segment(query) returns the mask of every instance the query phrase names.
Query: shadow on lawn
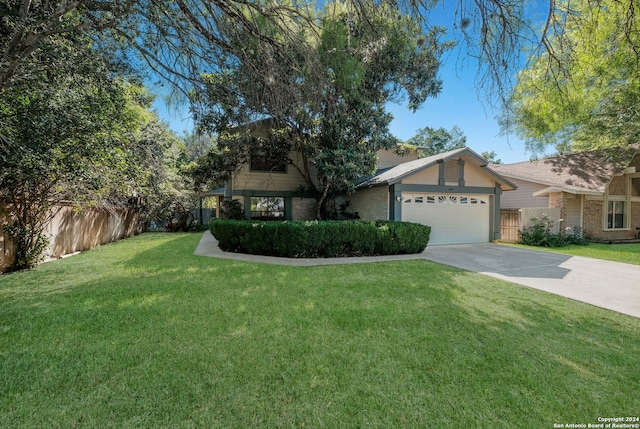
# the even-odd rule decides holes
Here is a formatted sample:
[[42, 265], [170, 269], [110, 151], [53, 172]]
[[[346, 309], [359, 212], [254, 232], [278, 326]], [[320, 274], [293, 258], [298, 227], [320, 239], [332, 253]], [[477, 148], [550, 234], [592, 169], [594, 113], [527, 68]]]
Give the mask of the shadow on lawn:
[[[0, 328], [16, 336], [2, 347], [7, 366], [0, 365], [0, 402], [5, 410], [26, 406], [25, 417], [0, 413], [0, 427], [28, 426], [39, 413], [50, 426], [69, 426], [80, 419], [102, 425], [125, 426], [138, 416], [144, 426], [221, 426], [249, 426], [259, 420], [262, 426], [487, 427], [550, 427], [557, 422], [595, 422], [598, 416], [630, 413], [640, 408], [637, 392], [640, 321], [491, 278], [425, 261], [411, 261], [317, 267], [285, 267], [192, 256], [200, 235], [181, 234], [157, 244], [152, 236], [117, 244], [85, 268], [108, 266], [88, 282], [77, 272], [66, 273], [70, 285], [63, 295], [41, 294], [30, 299], [52, 307], [47, 311], [33, 313], [19, 298], [0, 302]], [[56, 410], [65, 409], [67, 414], [45, 411], [51, 396], [47, 386], [57, 386]], [[14, 364], [31, 370], [16, 370]], [[62, 271], [79, 266], [68, 264]]]

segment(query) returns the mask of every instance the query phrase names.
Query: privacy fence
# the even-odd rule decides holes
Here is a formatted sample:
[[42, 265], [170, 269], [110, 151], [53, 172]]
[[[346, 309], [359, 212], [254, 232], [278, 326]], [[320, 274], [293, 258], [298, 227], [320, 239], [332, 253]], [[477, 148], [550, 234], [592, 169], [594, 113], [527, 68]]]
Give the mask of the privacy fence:
[[[92, 208], [79, 211], [70, 206], [56, 207], [56, 212], [46, 231], [50, 242], [49, 247], [45, 254], [47, 258], [58, 258], [64, 255], [93, 248], [97, 246], [131, 236], [142, 232], [143, 228], [135, 208], [113, 209]], [[15, 262], [15, 249], [11, 237], [7, 235], [0, 229], [0, 272], [6, 271]], [[0, 202], [0, 227], [7, 219], [9, 209]]]

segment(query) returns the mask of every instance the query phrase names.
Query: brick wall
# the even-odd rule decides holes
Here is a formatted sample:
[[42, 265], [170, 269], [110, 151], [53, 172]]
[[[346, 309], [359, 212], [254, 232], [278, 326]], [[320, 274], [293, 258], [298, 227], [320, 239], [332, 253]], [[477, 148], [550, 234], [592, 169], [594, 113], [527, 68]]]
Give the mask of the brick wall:
[[357, 212], [361, 219], [370, 220], [389, 220], [389, 190], [387, 186], [373, 188], [360, 190], [354, 194], [344, 197], [345, 200], [350, 202], [348, 212]]
[[559, 219], [565, 219], [566, 215], [566, 206], [565, 202], [564, 193], [561, 192], [549, 193], [549, 208], [560, 208]]
[[584, 233], [588, 238], [600, 240], [612, 240], [630, 238], [634, 238], [638, 232], [635, 228], [640, 227], [640, 203], [636, 202], [631, 203], [631, 218], [629, 223], [630, 229], [617, 231], [603, 231], [603, 201], [586, 200], [584, 204]]

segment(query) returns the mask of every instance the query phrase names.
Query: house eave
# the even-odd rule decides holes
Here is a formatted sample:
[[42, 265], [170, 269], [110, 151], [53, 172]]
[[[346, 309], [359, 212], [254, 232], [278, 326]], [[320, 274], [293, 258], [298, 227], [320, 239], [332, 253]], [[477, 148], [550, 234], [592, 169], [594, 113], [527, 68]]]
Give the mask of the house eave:
[[398, 175], [378, 182], [368, 183], [370, 181], [365, 181], [357, 186], [356, 189], [362, 189], [380, 186], [392, 186], [396, 184], [400, 184], [406, 178], [443, 163], [460, 158], [465, 159], [465, 161], [473, 163], [489, 175], [506, 190], [511, 190], [518, 189], [516, 185], [504, 177], [499, 173], [494, 171], [488, 167], [485, 159], [469, 148], [466, 147], [441, 154], [432, 156], [430, 160]]
[[543, 197], [548, 196], [552, 193], [558, 193], [562, 192], [571, 194], [576, 195], [580, 195], [599, 196], [604, 194], [604, 192], [595, 191], [591, 190], [578, 189], [574, 189], [563, 187], [554, 186], [550, 186], [537, 191], [532, 194], [535, 197]]

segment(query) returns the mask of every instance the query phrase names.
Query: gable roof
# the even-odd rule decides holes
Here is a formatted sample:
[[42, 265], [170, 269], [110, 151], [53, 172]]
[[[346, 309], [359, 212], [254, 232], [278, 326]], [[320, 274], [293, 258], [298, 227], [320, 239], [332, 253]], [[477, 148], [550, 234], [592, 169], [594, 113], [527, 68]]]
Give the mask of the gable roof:
[[541, 184], [549, 186], [545, 192], [565, 192], [583, 194], [603, 194], [614, 175], [622, 174], [633, 158], [634, 153], [627, 151], [612, 158], [611, 152], [595, 151], [565, 155], [540, 160], [506, 164], [492, 164], [491, 168], [500, 174], [513, 179], [518, 179]]
[[439, 163], [443, 163], [454, 159], [463, 158], [465, 162], [480, 167], [502, 185], [505, 190], [517, 189], [517, 186], [499, 174], [487, 167], [487, 161], [469, 148], [464, 148], [458, 149], [403, 163], [392, 167], [380, 170], [374, 175], [364, 179], [357, 184], [356, 189], [360, 189], [378, 186], [389, 186], [399, 182], [403, 179], [407, 177], [434, 166]]

